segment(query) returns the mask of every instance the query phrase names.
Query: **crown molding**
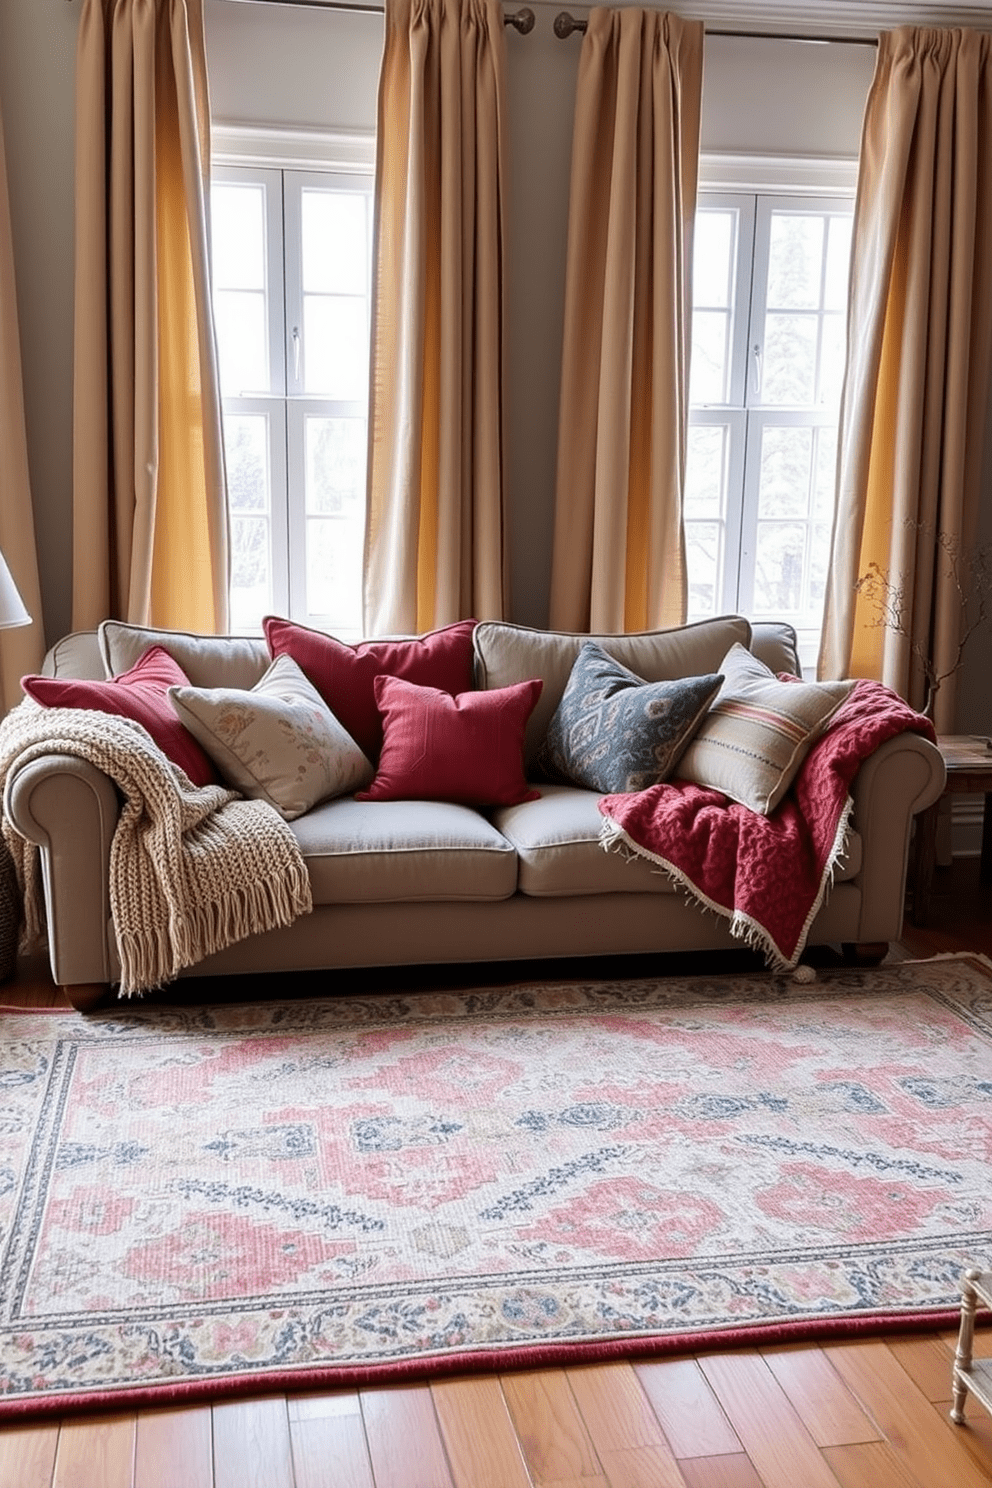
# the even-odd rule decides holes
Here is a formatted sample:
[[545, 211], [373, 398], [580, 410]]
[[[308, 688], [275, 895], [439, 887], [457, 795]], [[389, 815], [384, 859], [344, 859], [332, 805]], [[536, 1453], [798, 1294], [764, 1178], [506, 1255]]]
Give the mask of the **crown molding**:
[[270, 125], [244, 124], [227, 121], [213, 121], [211, 127], [211, 159], [217, 165], [243, 165], [247, 163], [282, 169], [311, 169], [316, 166], [331, 167], [342, 173], [367, 174], [375, 167], [375, 137], [372, 131], [349, 129], [287, 129]]
[[801, 194], [808, 196], [851, 198], [856, 192], [859, 162], [853, 157], [803, 157], [757, 154], [704, 152], [700, 155], [698, 184], [701, 189], [729, 192], [758, 191], [781, 195]]

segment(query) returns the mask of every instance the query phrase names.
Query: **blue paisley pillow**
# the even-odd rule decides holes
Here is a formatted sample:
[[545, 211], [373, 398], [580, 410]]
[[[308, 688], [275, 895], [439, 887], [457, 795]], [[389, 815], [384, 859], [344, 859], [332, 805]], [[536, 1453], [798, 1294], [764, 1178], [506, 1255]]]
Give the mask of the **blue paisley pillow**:
[[633, 792], [663, 781], [671, 773], [721, 685], [723, 678], [717, 674], [670, 681], [646, 682], [608, 654], [601, 646], [591, 641], [584, 644], [574, 664], [561, 701], [551, 720], [538, 762], [544, 774], [554, 780], [565, 780], [607, 794]]

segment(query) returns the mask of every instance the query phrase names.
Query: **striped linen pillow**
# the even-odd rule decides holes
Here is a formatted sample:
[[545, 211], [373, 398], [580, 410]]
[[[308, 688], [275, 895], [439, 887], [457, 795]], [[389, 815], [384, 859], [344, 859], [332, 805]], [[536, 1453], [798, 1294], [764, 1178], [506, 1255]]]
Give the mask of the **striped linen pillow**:
[[725, 681], [677, 766], [677, 777], [717, 791], [761, 814], [770, 814], [785, 795], [808, 751], [852, 689], [853, 680], [826, 683], [782, 682], [741, 644], [734, 644], [720, 665]]

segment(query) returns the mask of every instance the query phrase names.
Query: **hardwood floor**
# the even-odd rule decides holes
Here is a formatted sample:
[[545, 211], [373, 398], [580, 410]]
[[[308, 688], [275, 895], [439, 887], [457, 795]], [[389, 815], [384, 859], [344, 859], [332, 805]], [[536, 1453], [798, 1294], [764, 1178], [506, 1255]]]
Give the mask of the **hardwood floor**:
[[[590, 1366], [444, 1379], [383, 1389], [269, 1396], [197, 1407], [80, 1416], [0, 1430], [0, 1488], [532, 1488], [879, 1488], [978, 1488], [992, 1483], [992, 1420], [969, 1396], [966, 1427], [948, 1422], [954, 1333], [934, 1331], [816, 1346], [799, 1345]], [[992, 953], [992, 889], [977, 885], [977, 861], [966, 859], [936, 873], [931, 927], [907, 926], [890, 955], [923, 957], [960, 948]], [[0, 993], [0, 1001], [37, 1007], [62, 1003], [42, 964], [27, 963]], [[976, 1352], [992, 1356], [992, 1331], [978, 1332]]]

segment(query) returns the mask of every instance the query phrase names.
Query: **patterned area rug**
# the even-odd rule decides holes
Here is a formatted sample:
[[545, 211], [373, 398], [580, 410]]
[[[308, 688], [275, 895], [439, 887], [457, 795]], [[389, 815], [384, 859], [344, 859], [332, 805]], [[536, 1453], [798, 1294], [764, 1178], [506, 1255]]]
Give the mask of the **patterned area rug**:
[[369, 1382], [443, 1369], [494, 1368], [952, 1321], [961, 1271], [992, 1258], [992, 978], [988, 964], [965, 957], [823, 974], [810, 987], [765, 973], [713, 978], [652, 979], [198, 1008], [139, 1006], [92, 1015], [28, 1012], [0, 1014], [0, 1229], [0, 1413]]

